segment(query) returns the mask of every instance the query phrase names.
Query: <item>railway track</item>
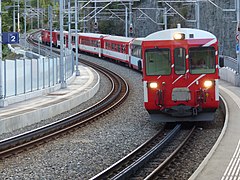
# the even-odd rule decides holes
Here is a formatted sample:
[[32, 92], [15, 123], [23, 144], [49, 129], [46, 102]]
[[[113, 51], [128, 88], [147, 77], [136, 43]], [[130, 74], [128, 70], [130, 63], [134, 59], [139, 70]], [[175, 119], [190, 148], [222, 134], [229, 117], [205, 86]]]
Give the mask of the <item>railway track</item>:
[[[14, 153], [27, 149], [32, 146], [49, 140], [50, 138], [55, 137], [74, 128], [78, 128], [79, 126], [83, 126], [93, 121], [102, 116], [106, 115], [115, 108], [117, 107], [125, 100], [129, 93], [129, 88], [127, 82], [120, 76], [113, 72], [95, 64], [88, 63], [87, 66], [94, 66], [95, 69], [103, 73], [107, 77], [108, 77], [112, 84], [112, 89], [107, 95], [107, 96], [97, 103], [86, 109], [80, 112], [58, 121], [42, 127], [37, 129], [32, 130], [16, 136], [6, 139], [0, 141], [0, 158], [7, 157]], [[34, 42], [28, 39], [29, 44]]]
[[167, 166], [173, 159], [178, 153], [187, 141], [192, 134], [195, 128], [195, 126], [185, 129], [180, 123], [171, 129], [166, 129], [162, 130], [149, 140], [140, 146], [132, 152], [108, 168], [91, 178], [91, 180], [110, 179], [151, 179], [158, 178], [165, 175], [161, 174]]

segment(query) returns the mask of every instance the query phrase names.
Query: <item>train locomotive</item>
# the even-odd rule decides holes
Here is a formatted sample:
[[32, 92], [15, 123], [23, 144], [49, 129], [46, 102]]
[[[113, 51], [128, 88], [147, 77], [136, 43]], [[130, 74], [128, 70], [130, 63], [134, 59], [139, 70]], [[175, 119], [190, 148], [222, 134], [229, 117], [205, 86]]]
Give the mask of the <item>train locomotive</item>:
[[[177, 28], [160, 31], [151, 34], [144, 38], [131, 38], [101, 34], [89, 33], [78, 33], [78, 51], [92, 54], [105, 58], [110, 58], [118, 62], [124, 63], [131, 68], [142, 71], [143, 77], [144, 101], [144, 105], [150, 116], [152, 121], [161, 122], [196, 121], [213, 121], [215, 112], [219, 105], [218, 72], [218, 42], [216, 37], [212, 34], [206, 31], [195, 29], [181, 28], [179, 24]], [[49, 35], [49, 31], [43, 30], [41, 36], [44, 44], [49, 44], [50, 40], [46, 39]], [[68, 48], [68, 35], [66, 31], [64, 34], [64, 46]], [[54, 31], [54, 36], [58, 37], [53, 39], [53, 44], [57, 44], [59, 36], [59, 32]], [[72, 33], [72, 40], [73, 48], [75, 48], [75, 33]]]
[[[177, 27], [179, 28], [160, 31], [147, 36], [142, 43], [143, 63], [144, 104], [153, 121], [162, 122], [189, 121], [213, 121], [215, 112], [219, 105], [219, 96], [218, 81], [219, 77], [218, 72], [218, 42], [216, 37], [212, 34], [202, 30], [185, 28]], [[169, 119], [169, 115], [174, 116]]]

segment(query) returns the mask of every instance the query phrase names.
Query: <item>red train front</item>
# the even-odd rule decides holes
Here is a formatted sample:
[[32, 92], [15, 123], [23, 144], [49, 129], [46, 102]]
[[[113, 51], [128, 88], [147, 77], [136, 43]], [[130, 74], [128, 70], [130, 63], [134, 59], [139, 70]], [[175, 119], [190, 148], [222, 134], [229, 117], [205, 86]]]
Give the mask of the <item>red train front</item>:
[[219, 106], [218, 71], [218, 43], [216, 37], [212, 34], [208, 32], [196, 29], [183, 28], [177, 27], [179, 28], [160, 31], [152, 34], [146, 37], [142, 42], [143, 64], [144, 104], [151, 117], [151, 120], [159, 122], [192, 121], [210, 121], [214, 119], [214, 113]]

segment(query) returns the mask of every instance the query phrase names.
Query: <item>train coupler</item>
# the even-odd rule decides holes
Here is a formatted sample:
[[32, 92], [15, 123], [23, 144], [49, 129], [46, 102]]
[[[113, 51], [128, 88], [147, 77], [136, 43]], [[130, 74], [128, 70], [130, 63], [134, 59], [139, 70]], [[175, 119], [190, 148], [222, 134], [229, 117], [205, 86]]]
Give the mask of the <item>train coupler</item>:
[[192, 110], [192, 114], [193, 116], [197, 116], [198, 113], [197, 108], [193, 108]]

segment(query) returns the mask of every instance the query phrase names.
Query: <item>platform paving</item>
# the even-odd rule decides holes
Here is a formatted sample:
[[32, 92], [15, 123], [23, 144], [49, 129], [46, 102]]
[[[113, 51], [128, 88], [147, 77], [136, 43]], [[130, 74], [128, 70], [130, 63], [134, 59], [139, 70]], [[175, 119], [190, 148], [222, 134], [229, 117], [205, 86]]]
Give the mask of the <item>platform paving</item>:
[[240, 87], [237, 87], [225, 81], [220, 80], [220, 93], [223, 97], [228, 107], [226, 110], [226, 118], [224, 126], [221, 134], [213, 148], [208, 155], [195, 172], [188, 180], [228, 180], [232, 179], [232, 180], [240, 178], [240, 156], [239, 158], [240, 150], [239, 146], [240, 134]]
[[[91, 68], [82, 65], [78, 67], [80, 71], [80, 76], [74, 76], [72, 80], [68, 83], [66, 88], [61, 88], [55, 91], [51, 90], [48, 93], [47, 90], [42, 91], [38, 91], [31, 93], [9, 98], [9, 102], [13, 102], [7, 106], [0, 109], [0, 134], [10, 132], [15, 130], [38, 122], [42, 120], [50, 118], [69, 110], [77, 106], [93, 97], [99, 89], [100, 77], [96, 71]], [[31, 98], [26, 98], [27, 96], [31, 96]], [[19, 97], [21, 101], [19, 103]], [[15, 100], [18, 99], [18, 101]]]

